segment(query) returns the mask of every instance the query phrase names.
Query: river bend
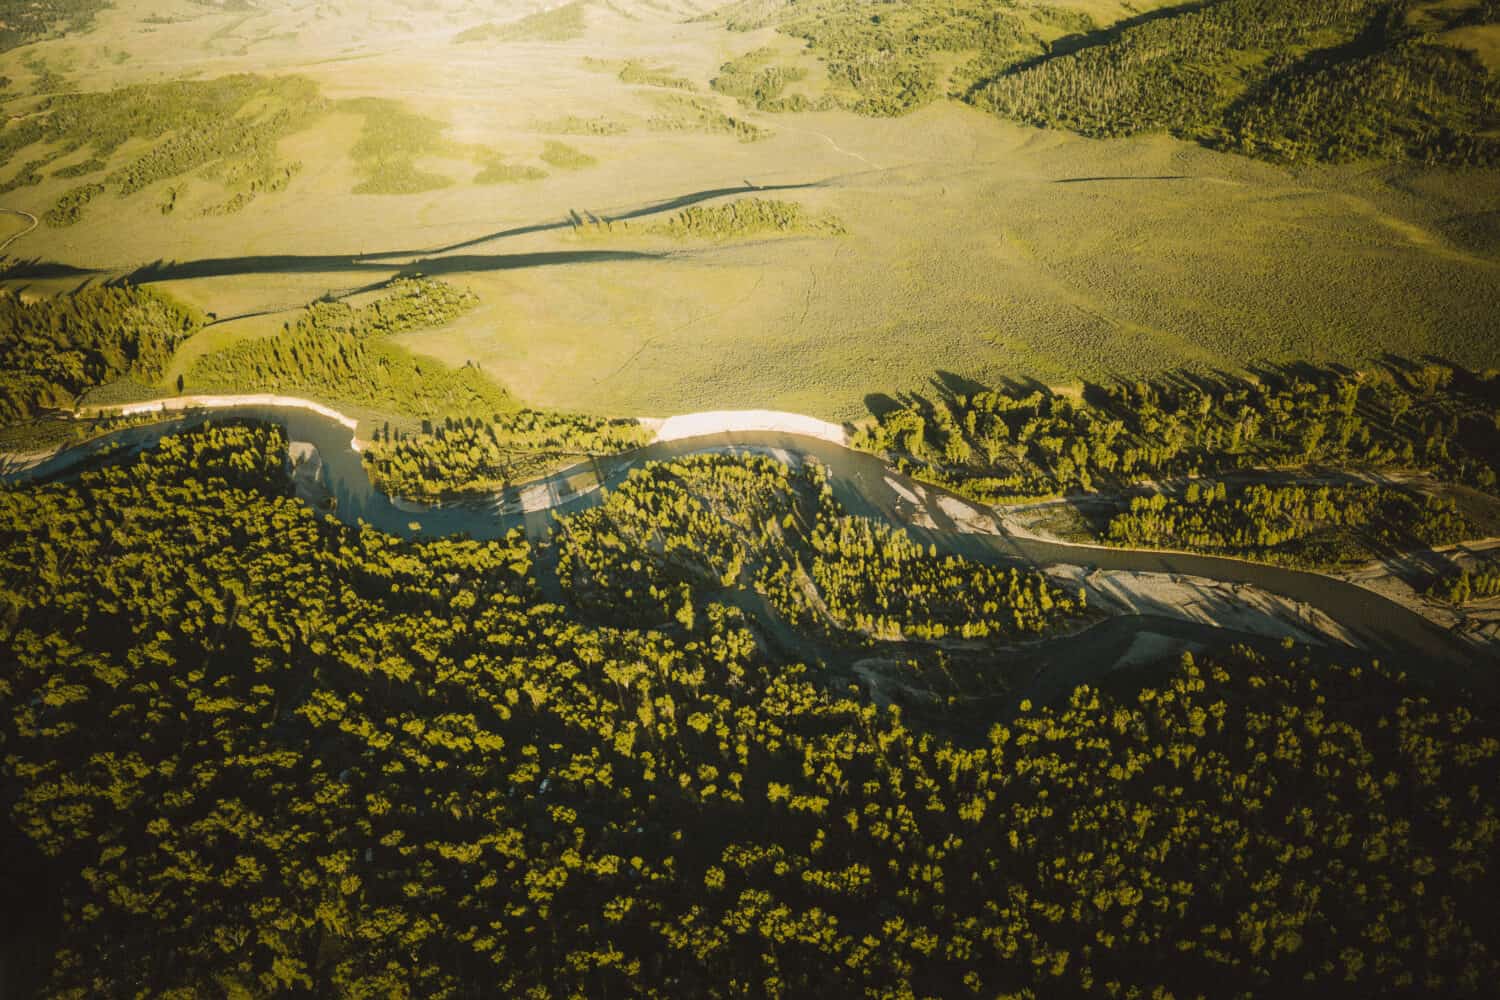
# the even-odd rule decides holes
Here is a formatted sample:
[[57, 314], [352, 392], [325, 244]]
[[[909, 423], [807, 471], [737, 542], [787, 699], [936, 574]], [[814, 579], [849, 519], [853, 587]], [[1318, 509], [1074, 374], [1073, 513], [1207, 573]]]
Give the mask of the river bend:
[[[1111, 548], [1046, 541], [1006, 534], [991, 511], [940, 489], [904, 478], [875, 456], [812, 437], [768, 431], [722, 433], [652, 444], [625, 454], [590, 459], [550, 477], [491, 496], [434, 506], [392, 499], [372, 484], [346, 424], [309, 410], [283, 407], [239, 406], [185, 414], [154, 424], [126, 429], [62, 452], [9, 479], [48, 479], [63, 475], [109, 449], [127, 453], [154, 444], [162, 436], [214, 417], [253, 418], [282, 426], [291, 440], [312, 443], [322, 459], [324, 483], [336, 501], [335, 516], [351, 525], [361, 522], [398, 536], [464, 534], [476, 538], [494, 538], [520, 527], [532, 538], [544, 537], [556, 515], [578, 511], [599, 502], [599, 486], [615, 487], [635, 465], [711, 451], [749, 451], [785, 458], [810, 457], [827, 467], [835, 496], [851, 514], [881, 519], [905, 529], [917, 541], [950, 553], [984, 561], [1010, 560], [1041, 567], [1065, 564], [1115, 571], [1162, 573], [1251, 586], [1304, 603], [1327, 614], [1371, 650], [1410, 662], [1415, 671], [1434, 660], [1472, 674], [1483, 654], [1412, 611], [1362, 587], [1320, 574], [1208, 555]], [[949, 513], [957, 508], [992, 526], [992, 534], [955, 523]], [[921, 505], [928, 524], [915, 524], [913, 496], [942, 497], [944, 502]]]

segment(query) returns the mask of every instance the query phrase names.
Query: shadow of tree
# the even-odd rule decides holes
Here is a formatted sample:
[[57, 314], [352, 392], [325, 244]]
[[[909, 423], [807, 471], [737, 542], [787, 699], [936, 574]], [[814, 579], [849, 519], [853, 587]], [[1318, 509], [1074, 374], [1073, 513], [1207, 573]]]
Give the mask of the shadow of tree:
[[[513, 254], [458, 255], [458, 251], [468, 250], [487, 243], [543, 232], [571, 229], [577, 213], [559, 219], [500, 230], [450, 244], [428, 248], [317, 255], [252, 255], [183, 261], [160, 260], [122, 273], [117, 269], [79, 267], [36, 257], [16, 260], [0, 270], [0, 280], [47, 279], [112, 275], [109, 281], [136, 284], [176, 280], [260, 274], [366, 273], [435, 274], [495, 271], [616, 260], [658, 260], [666, 255], [628, 251], [584, 250]], [[670, 212], [714, 199], [753, 192], [773, 192], [815, 188], [825, 181], [758, 186], [736, 186], [707, 189], [599, 216], [606, 221], [623, 221]]]

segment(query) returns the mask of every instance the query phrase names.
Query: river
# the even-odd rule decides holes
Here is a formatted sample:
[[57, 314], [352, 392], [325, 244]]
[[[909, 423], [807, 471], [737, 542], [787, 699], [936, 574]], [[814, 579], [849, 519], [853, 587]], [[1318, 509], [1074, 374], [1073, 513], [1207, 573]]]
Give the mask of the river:
[[[291, 440], [312, 443], [322, 458], [324, 482], [336, 501], [335, 515], [348, 525], [361, 522], [402, 537], [465, 533], [474, 538], [494, 538], [520, 527], [532, 538], [545, 537], [555, 516], [583, 509], [599, 501], [598, 483], [613, 488], [637, 465], [709, 451], [747, 451], [787, 458], [812, 457], [828, 468], [835, 495], [851, 514], [882, 519], [904, 528], [917, 542], [972, 559], [1017, 561], [1040, 568], [1062, 564], [1123, 571], [1163, 573], [1252, 586], [1315, 607], [1346, 628], [1363, 646], [1418, 669], [1438, 663], [1480, 680], [1481, 653], [1414, 612], [1362, 587], [1319, 574], [1213, 556], [1075, 545], [965, 529], [949, 514], [962, 510], [999, 527], [986, 509], [934, 487], [906, 480], [877, 457], [814, 438], [775, 432], [725, 433], [649, 445], [629, 453], [588, 460], [543, 481], [495, 496], [434, 506], [392, 500], [372, 484], [348, 428], [334, 419], [301, 409], [245, 405], [191, 413], [148, 425], [126, 429], [58, 454], [10, 479], [49, 479], [71, 472], [108, 450], [117, 454], [149, 446], [164, 435], [211, 418], [257, 419], [282, 426]], [[922, 505], [931, 526], [913, 524], [913, 494], [944, 498], [942, 502]]]

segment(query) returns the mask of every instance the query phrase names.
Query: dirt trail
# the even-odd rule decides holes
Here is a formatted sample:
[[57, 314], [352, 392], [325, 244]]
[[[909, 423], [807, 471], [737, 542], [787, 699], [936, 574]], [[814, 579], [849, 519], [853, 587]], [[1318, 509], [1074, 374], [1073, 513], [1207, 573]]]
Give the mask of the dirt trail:
[[34, 231], [38, 226], [38, 219], [33, 215], [25, 211], [10, 209], [0, 209], [0, 213], [19, 217], [29, 220], [29, 227], [12, 235], [0, 243], [0, 254], [5, 253], [10, 246], [18, 240]]
[[777, 128], [783, 131], [812, 136], [823, 139], [837, 153], [857, 160], [876, 170], [886, 169], [880, 165], [870, 160], [861, 154], [844, 148], [837, 143], [832, 137], [822, 132], [790, 126], [778, 121]]

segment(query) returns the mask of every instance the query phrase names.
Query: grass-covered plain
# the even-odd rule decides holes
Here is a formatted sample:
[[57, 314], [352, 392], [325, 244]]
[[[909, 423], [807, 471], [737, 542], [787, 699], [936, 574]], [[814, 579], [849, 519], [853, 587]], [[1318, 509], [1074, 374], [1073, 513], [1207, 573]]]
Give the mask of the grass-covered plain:
[[[218, 317], [168, 368], [169, 379], [240, 338], [268, 336], [310, 300], [370, 287], [415, 269], [475, 291], [482, 305], [444, 327], [401, 335], [401, 344], [457, 367], [475, 361], [528, 405], [614, 415], [765, 405], [848, 419], [866, 414], [869, 394], [922, 390], [939, 370], [994, 384], [1022, 372], [1048, 383], [1302, 357], [1358, 363], [1386, 354], [1438, 354], [1480, 370], [1500, 363], [1491, 317], [1500, 309], [1500, 182], [1493, 172], [1377, 162], [1288, 168], [1152, 134], [1098, 141], [1016, 125], [940, 97], [901, 118], [872, 118], [844, 110], [775, 113], [759, 109], [800, 94], [811, 107], [838, 85], [816, 47], [777, 29], [783, 10], [760, 26], [687, 5], [581, 4], [575, 31], [509, 41], [496, 31], [456, 44], [453, 37], [480, 24], [519, 25], [535, 11], [518, 6], [475, 11], [454, 0], [420, 9], [394, 0], [339, 14], [302, 2], [238, 11], [194, 3], [124, 0], [97, 14], [95, 31], [41, 41], [0, 56], [10, 114], [31, 115], [53, 93], [109, 94], [192, 75], [195, 88], [250, 72], [268, 88], [307, 80], [319, 110], [275, 140], [268, 162], [300, 168], [247, 201], [254, 174], [196, 169], [124, 193], [106, 179], [146, 151], [133, 139], [112, 153], [40, 143], [16, 150], [0, 173], [0, 206], [44, 216], [61, 202], [77, 221], [17, 240], [7, 284], [39, 294], [126, 275]], [[649, 231], [686, 210], [711, 212], [746, 196], [781, 201], [839, 219], [847, 236], [766, 246], [750, 241], [671, 246]], [[1101, 28], [1131, 14], [1121, 4], [1095, 1], [999, 10], [1061, 53], [1084, 17]], [[584, 247], [572, 238], [571, 218], [627, 219], [632, 237]], [[1410, 17], [1445, 39], [1486, 31], [1420, 4]], [[970, 64], [940, 33], [922, 42], [943, 74]], [[960, 3], [943, 17], [978, 16]]]

